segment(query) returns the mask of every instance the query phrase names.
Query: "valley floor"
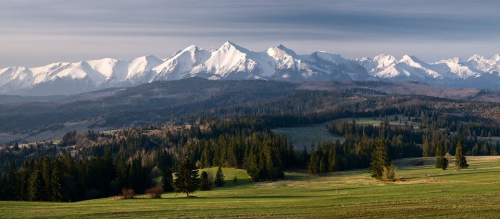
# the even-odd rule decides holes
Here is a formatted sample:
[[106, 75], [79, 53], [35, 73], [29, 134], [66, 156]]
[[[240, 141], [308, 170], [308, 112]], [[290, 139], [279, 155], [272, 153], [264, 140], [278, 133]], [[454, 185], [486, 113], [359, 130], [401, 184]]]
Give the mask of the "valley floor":
[[[434, 158], [425, 158], [425, 166], [411, 166], [412, 159], [396, 160], [395, 164], [399, 166], [399, 175], [402, 181], [391, 183], [380, 182], [370, 178], [367, 169], [332, 173], [321, 176], [310, 176], [306, 173], [298, 172], [286, 172], [286, 180], [272, 182], [250, 183], [243, 170], [224, 169], [228, 186], [209, 191], [193, 193], [197, 197], [185, 198], [183, 194], [167, 193], [162, 195], [162, 199], [149, 199], [140, 196], [136, 199], [124, 200], [109, 198], [70, 203], [0, 202], [0, 217], [16, 218], [20, 217], [83, 218], [89, 217], [104, 218], [110, 217], [153, 218], [206, 217], [237, 217], [252, 218], [256, 217], [311, 218], [344, 218], [348, 217], [419, 218], [425, 217], [460, 218], [495, 218], [500, 216], [500, 157], [467, 157], [470, 168], [458, 171], [452, 168], [446, 171], [435, 169], [433, 165]], [[233, 185], [231, 181], [236, 174], [238, 178], [238, 185]], [[452, 160], [449, 166], [453, 166]]]

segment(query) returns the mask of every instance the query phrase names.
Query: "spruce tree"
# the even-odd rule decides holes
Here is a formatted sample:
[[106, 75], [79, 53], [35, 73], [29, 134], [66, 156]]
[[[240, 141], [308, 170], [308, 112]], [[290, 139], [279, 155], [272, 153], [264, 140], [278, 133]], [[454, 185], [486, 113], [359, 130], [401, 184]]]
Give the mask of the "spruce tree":
[[464, 155], [464, 151], [465, 149], [463, 140], [459, 140], [457, 144], [455, 156], [455, 165], [458, 171], [459, 170], [465, 168], [469, 167], [468, 166], [466, 159]]
[[319, 161], [318, 153], [314, 152], [310, 154], [311, 155], [308, 167], [309, 173], [313, 175], [319, 174], [319, 165], [320, 159]]
[[323, 173], [326, 172], [326, 163], [324, 159], [325, 158], [321, 158], [319, 164], [319, 170], [318, 168], [319, 173]]
[[35, 169], [33, 173], [31, 175], [29, 182], [29, 201], [46, 201], [45, 194], [45, 184], [42, 172], [40, 170], [36, 169]]
[[62, 173], [58, 162], [56, 160], [53, 165], [53, 167], [50, 185], [51, 191], [50, 200], [53, 201], [57, 202], [62, 200]]
[[173, 184], [173, 177], [171, 168], [167, 168], [164, 172], [162, 179], [163, 183], [163, 191], [166, 192], [172, 192], [174, 191]]
[[423, 157], [430, 157], [430, 144], [426, 134], [425, 134], [423, 138]]
[[448, 160], [444, 157], [445, 155], [445, 149], [444, 145], [443, 140], [440, 140], [437, 145], [436, 150], [436, 164], [435, 162], [436, 167], [441, 169], [446, 170], [448, 165]]
[[224, 186], [225, 182], [225, 177], [222, 171], [221, 167], [220, 165], [216, 174], [215, 181], [215, 183], [216, 187], [220, 187]]
[[377, 179], [381, 179], [382, 175], [383, 175], [384, 167], [388, 167], [391, 165], [391, 161], [389, 160], [388, 153], [388, 148], [384, 140], [380, 139], [379, 139], [375, 146], [375, 148], [371, 155], [371, 161], [369, 169], [370, 169], [371, 176]]
[[194, 192], [199, 189], [200, 184], [200, 180], [198, 177], [198, 171], [194, 166], [191, 159], [189, 158], [185, 158], [181, 163], [179, 167], [179, 169], [175, 175], [176, 177], [174, 184], [175, 191], [178, 193], [185, 193], [188, 198], [189, 194]]
[[17, 194], [18, 196], [18, 184], [19, 186], [17, 169], [14, 161], [12, 161], [9, 167], [9, 171], [7, 176], [7, 180], [5, 190], [4, 188], [5, 193], [4, 195], [6, 200], [16, 200], [18, 199]]
[[310, 157], [309, 153], [308, 153], [306, 148], [304, 145], [301, 156], [304, 166], [307, 166], [309, 161]]
[[211, 190], [211, 182], [209, 180], [208, 172], [204, 171], [200, 174], [200, 190], [202, 191], [206, 191]]
[[[339, 158], [337, 154], [337, 148], [336, 146], [332, 146], [334, 147], [330, 150], [329, 157], [329, 164], [328, 171], [332, 172], [335, 171], [339, 170]], [[338, 142], [338, 139], [337, 140]]]
[[2, 175], [0, 172], [0, 200], [6, 200], [4, 196], [5, 185], [4, 187], [5, 183], [6, 185], [6, 180]]

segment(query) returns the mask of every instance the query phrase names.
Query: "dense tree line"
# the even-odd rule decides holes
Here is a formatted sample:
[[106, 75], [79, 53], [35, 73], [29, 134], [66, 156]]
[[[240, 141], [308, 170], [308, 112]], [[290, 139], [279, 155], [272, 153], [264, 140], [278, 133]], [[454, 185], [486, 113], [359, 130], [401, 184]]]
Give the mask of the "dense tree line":
[[[438, 156], [437, 146], [440, 141], [444, 146], [444, 153], [455, 154], [456, 146], [461, 139], [463, 141], [465, 154], [474, 156], [481, 155], [498, 155], [500, 148], [499, 141], [492, 141], [492, 136], [499, 136], [499, 128], [498, 124], [481, 121], [474, 122], [470, 120], [465, 123], [464, 118], [452, 116], [440, 112], [436, 110], [426, 109], [412, 109], [404, 108], [399, 113], [403, 114], [406, 120], [389, 121], [388, 118], [380, 116], [373, 119], [381, 123], [376, 125], [366, 124], [357, 124], [355, 119], [350, 122], [338, 122], [330, 123], [327, 127], [330, 133], [342, 136], [345, 138], [344, 148], [353, 148], [355, 153], [365, 150], [363, 147], [370, 145], [365, 142], [370, 139], [384, 139], [388, 142], [390, 150], [390, 157], [393, 159], [397, 158], [422, 156], [427, 157], [434, 156]], [[420, 126], [415, 127], [409, 123], [408, 118]], [[389, 122], [397, 123], [389, 126]]]
[[[180, 161], [186, 158], [192, 158], [189, 165], [198, 164], [199, 167], [220, 166], [240, 168], [245, 168], [255, 181], [280, 179], [284, 176], [284, 169], [291, 165], [294, 155], [293, 151], [284, 136], [275, 135], [258, 123], [252, 124], [236, 119], [231, 120], [208, 120], [203, 125], [203, 129], [198, 125], [177, 128], [173, 127], [121, 129], [113, 134], [105, 135], [89, 132], [80, 133], [70, 132], [66, 135], [65, 144], [85, 141], [74, 141], [78, 135], [86, 138], [93, 145], [72, 151], [63, 147], [58, 151], [54, 151], [48, 156], [36, 155], [36, 158], [26, 156], [22, 165], [18, 166], [12, 162], [6, 175], [0, 179], [2, 186], [0, 198], [4, 200], [48, 201], [74, 201], [111, 196], [119, 194], [123, 188], [132, 189], [137, 193], [142, 193], [152, 186], [159, 185], [167, 192], [174, 188], [172, 172], [178, 172]], [[224, 177], [218, 173], [221, 182]], [[219, 181], [217, 185], [224, 185]]]

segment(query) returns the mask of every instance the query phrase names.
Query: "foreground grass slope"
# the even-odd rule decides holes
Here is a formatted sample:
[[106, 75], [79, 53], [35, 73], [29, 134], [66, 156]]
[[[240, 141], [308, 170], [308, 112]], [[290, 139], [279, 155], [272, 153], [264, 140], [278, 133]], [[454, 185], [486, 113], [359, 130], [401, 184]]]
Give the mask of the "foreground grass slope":
[[[500, 216], [500, 157], [468, 157], [470, 168], [459, 171], [451, 170], [444, 171], [433, 168], [433, 158], [426, 158], [424, 166], [411, 166], [412, 159], [405, 159], [396, 161], [402, 181], [393, 183], [378, 182], [370, 178], [366, 169], [333, 173], [322, 176], [315, 177], [299, 172], [286, 172], [287, 180], [273, 182], [249, 183], [249, 179], [242, 170], [224, 169], [228, 186], [204, 192], [196, 192], [192, 198], [185, 198], [183, 194], [164, 194], [162, 199], [148, 199], [139, 197], [132, 200], [123, 200], [112, 198], [69, 203], [0, 202], [1, 217], [50, 217], [71, 218], [94, 217], [149, 217], [153, 218], [172, 217], [252, 217], [262, 216], [269, 217], [415, 217], [429, 217], [494, 218]], [[239, 184], [233, 185], [231, 181], [235, 175], [239, 178]]]

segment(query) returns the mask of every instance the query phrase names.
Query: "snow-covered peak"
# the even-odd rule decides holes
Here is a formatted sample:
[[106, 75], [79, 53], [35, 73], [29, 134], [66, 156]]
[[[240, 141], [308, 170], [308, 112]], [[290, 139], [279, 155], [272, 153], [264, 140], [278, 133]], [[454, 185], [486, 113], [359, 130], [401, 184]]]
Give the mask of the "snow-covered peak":
[[154, 68], [162, 63], [163, 61], [151, 55], [147, 55], [149, 56], [144, 56], [138, 57], [129, 61], [127, 78], [129, 79], [132, 78], [136, 78], [141, 77], [145, 74], [150, 71]]
[[[7, 93], [11, 91], [41, 87], [61, 87], [66, 90], [56, 94], [75, 93], [116, 86], [129, 86], [161, 80], [176, 80], [188, 77], [202, 77], [210, 79], [234, 79], [238, 80], [259, 78], [264, 79], [291, 80], [365, 80], [371, 77], [376, 79], [393, 81], [410, 80], [433, 84], [452, 84], [460, 80], [459, 85], [464, 86], [469, 78], [474, 78], [474, 84], [479, 80], [483, 80], [493, 86], [497, 86], [497, 81], [493, 80], [496, 71], [500, 71], [500, 55], [496, 55], [489, 59], [479, 55], [474, 55], [466, 61], [456, 58], [446, 59], [433, 63], [427, 63], [414, 56], [405, 55], [400, 60], [391, 55], [380, 55], [353, 60], [344, 58], [339, 54], [320, 51], [305, 55], [298, 55], [292, 50], [282, 45], [272, 47], [262, 52], [255, 52], [228, 41], [217, 49], [204, 50], [194, 44], [176, 52], [172, 56], [161, 60], [152, 55], [139, 57], [122, 61], [108, 58], [70, 63], [66, 62], [59, 62], [35, 68], [15, 67], [0, 69], [0, 92]], [[482, 78], [487, 73], [488, 77]]]
[[477, 55], [473, 55], [468, 61], [469, 65], [474, 68], [478, 70], [483, 72], [487, 72], [500, 71], [500, 55], [496, 55], [491, 58], [493, 59], [487, 59], [482, 56]]
[[497, 54], [493, 56], [492, 59], [493, 60], [499, 62], [500, 60], [500, 54]]
[[252, 51], [242, 47], [230, 41], [228, 41], [224, 43], [216, 52], [222, 52], [237, 51], [241, 53], [248, 53], [252, 52]]
[[205, 63], [207, 59], [211, 56], [211, 52], [202, 49], [194, 45], [192, 45], [176, 53], [176, 55], [167, 60], [163, 63], [154, 68], [154, 70], [158, 74], [151, 80], [175, 80], [180, 79], [186, 77], [199, 65]]
[[414, 56], [412, 55], [403, 55], [403, 57], [398, 61], [401, 63], [407, 63], [409, 65], [416, 65], [420, 66], [423, 62]]
[[293, 50], [288, 48], [281, 44], [280, 45], [275, 48], [277, 48], [285, 52], [290, 55], [295, 56], [296, 54]]
[[468, 59], [468, 62], [473, 61], [478, 62], [485, 59], [484, 57], [477, 54], [476, 54], [472, 56]]
[[288, 59], [292, 58], [296, 55], [295, 52], [290, 49], [287, 48], [282, 45], [278, 45], [280, 46], [270, 48], [266, 51], [269, 56], [274, 58], [275, 59], [279, 59], [284, 58]]
[[381, 54], [381, 55], [376, 56], [372, 59], [378, 62], [377, 68], [383, 68], [388, 67], [397, 63], [397, 59], [394, 56], [390, 55]]
[[110, 78], [112, 76], [114, 67], [118, 61], [118, 60], [110, 58], [103, 58], [105, 59], [87, 61], [91, 68], [103, 74], [106, 78]]

